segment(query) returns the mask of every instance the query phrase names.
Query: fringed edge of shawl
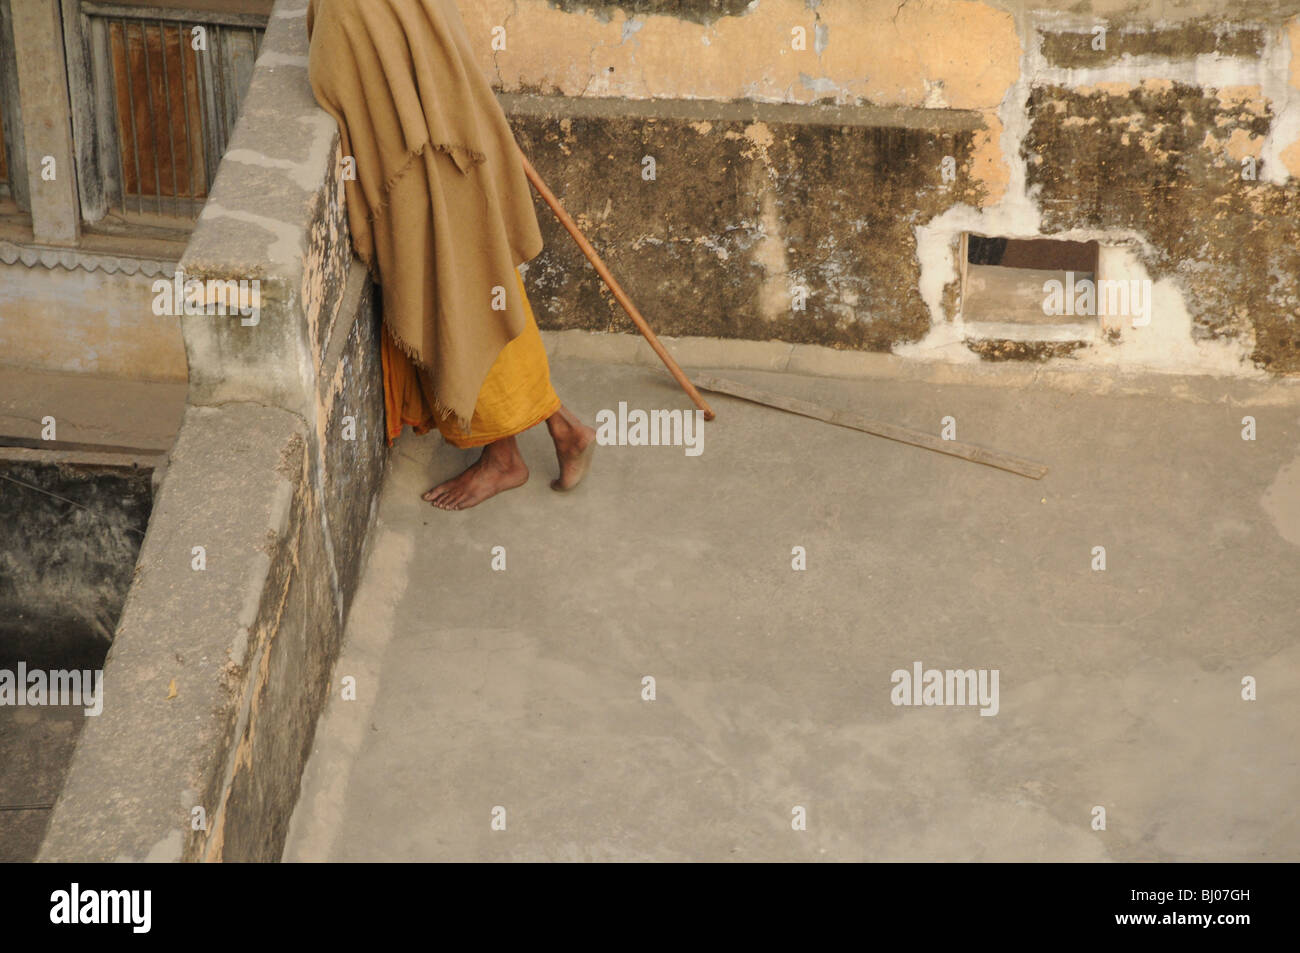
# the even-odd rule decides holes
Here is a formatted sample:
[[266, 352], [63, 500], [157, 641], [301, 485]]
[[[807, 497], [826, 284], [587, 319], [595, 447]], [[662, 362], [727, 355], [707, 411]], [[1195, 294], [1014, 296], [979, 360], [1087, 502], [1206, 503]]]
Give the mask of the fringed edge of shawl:
[[416, 149], [408, 150], [401, 167], [386, 179], [381, 189], [379, 201], [367, 216], [367, 222], [372, 224], [390, 207], [392, 190], [401, 178], [407, 174], [417, 159], [421, 159], [428, 148], [445, 153], [454, 160], [458, 150], [469, 155], [475, 167], [486, 162], [486, 154], [481, 151], [465, 145], [434, 143], [430, 139]]
[[[436, 379], [434, 369], [422, 359], [417, 349], [394, 330], [386, 318], [382, 318], [383, 327], [400, 351], [417, 367]], [[453, 417], [459, 430], [466, 435], [471, 434], [472, 416], [463, 416], [447, 405], [437, 394], [435, 386], [433, 413], [441, 417]]]
[[[386, 180], [381, 190], [381, 200], [367, 216], [367, 223], [373, 225], [390, 206], [392, 191], [400, 179], [409, 172], [412, 166], [430, 147], [446, 154], [454, 159], [456, 150], [469, 154], [475, 167], [486, 162], [486, 154], [469, 146], [435, 143], [430, 139], [416, 149], [408, 151], [401, 167]], [[421, 356], [418, 349], [397, 333], [385, 317], [382, 324], [398, 348], [414, 365], [433, 377], [437, 377], [435, 371]], [[442, 417], [453, 417], [459, 430], [466, 435], [471, 434], [472, 416], [463, 416], [445, 403], [437, 394], [435, 385], [434, 408], [435, 414]], [[376, 283], [383, 285], [378, 268], [374, 261], [359, 255]]]

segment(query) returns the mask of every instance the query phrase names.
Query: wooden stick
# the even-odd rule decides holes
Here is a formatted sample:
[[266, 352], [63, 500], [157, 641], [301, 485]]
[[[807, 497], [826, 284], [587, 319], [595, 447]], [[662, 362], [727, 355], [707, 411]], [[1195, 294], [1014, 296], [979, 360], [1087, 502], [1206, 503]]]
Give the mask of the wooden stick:
[[697, 407], [703, 411], [706, 420], [714, 420], [714, 412], [665, 348], [571, 217], [567, 213], [522, 152], [520, 154], [526, 176], [542, 198], [574, 240], [623, 308], [673, 376]]
[[930, 434], [874, 420], [854, 414], [833, 410], [811, 403], [779, 395], [774, 395], [748, 385], [725, 379], [704, 377], [696, 379], [695, 383], [700, 389], [724, 394], [818, 420], [946, 454], [1011, 472], [1034, 479], [1040, 479], [1049, 471], [1046, 466], [1020, 458], [968, 444], [945, 440]]

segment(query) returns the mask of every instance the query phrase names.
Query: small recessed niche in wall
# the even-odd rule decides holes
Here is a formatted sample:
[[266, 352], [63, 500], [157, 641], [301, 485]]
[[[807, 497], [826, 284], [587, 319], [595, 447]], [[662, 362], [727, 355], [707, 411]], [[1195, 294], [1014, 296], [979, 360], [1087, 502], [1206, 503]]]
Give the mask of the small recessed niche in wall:
[[[1020, 239], [964, 233], [962, 237], [962, 279], [961, 310], [963, 323], [1055, 327], [1074, 324], [1096, 326], [1096, 314], [1075, 314], [1073, 290], [1082, 281], [1095, 281], [1098, 265], [1099, 243], [1043, 239]], [[1050, 290], [1052, 281], [1060, 282], [1061, 295], [1054, 299]]]

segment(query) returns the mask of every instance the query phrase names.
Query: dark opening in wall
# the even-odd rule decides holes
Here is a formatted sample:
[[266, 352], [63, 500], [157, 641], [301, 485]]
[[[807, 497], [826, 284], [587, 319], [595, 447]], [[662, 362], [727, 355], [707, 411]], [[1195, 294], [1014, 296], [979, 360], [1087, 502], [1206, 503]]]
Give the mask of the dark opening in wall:
[[[130, 584], [152, 506], [152, 469], [140, 466], [87, 465], [68, 462], [69, 452], [0, 448], [0, 863], [34, 860], [90, 707], [96, 673], [102, 670]], [[59, 704], [58, 687], [79, 692], [74, 704]], [[111, 704], [100, 683], [99, 700]]]
[[1067, 290], [1082, 281], [1095, 281], [1098, 264], [1099, 243], [1040, 239], [1023, 239], [965, 234], [963, 242], [961, 311], [965, 323], [1005, 323], [1029, 325], [1092, 324], [1096, 315], [1053, 313], [1048, 288], [1053, 281], [1058, 282], [1069, 298]]
[[666, 15], [701, 23], [709, 24], [724, 16], [737, 16], [743, 14], [750, 5], [751, 0], [549, 0], [550, 4], [566, 12], [591, 12], [606, 20], [613, 11], [619, 10], [630, 16]]

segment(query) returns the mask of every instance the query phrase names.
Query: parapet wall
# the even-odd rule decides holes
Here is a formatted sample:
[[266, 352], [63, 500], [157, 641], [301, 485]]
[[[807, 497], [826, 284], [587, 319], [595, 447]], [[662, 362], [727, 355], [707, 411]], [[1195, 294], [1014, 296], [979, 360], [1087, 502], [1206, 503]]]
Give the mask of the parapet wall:
[[256, 289], [256, 313], [189, 315], [181, 319], [190, 371], [189, 405], [156, 504], [104, 675], [104, 713], [86, 726], [41, 851], [44, 860], [277, 860], [342, 634], [385, 461], [376, 298], [365, 269], [353, 262], [338, 180], [338, 130], [316, 106], [306, 79], [305, 4], [287, 0], [274, 10], [241, 120], [180, 268], [187, 277]]

